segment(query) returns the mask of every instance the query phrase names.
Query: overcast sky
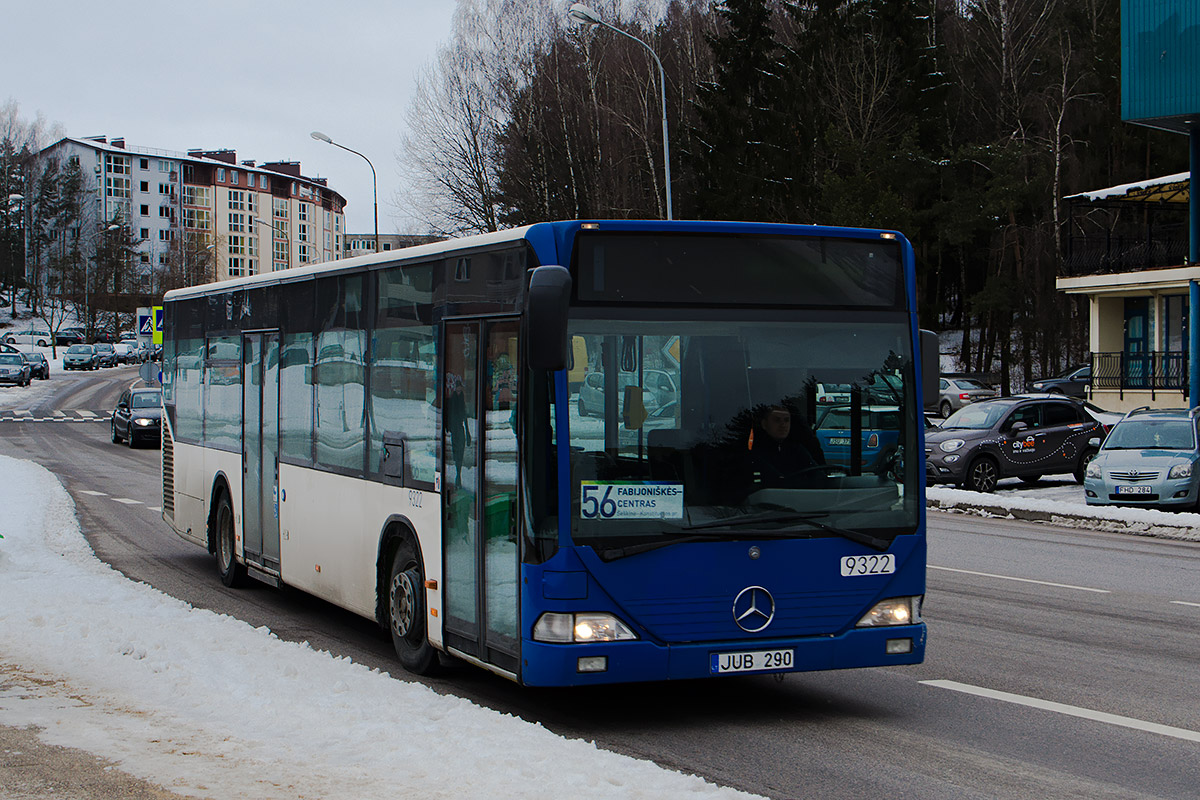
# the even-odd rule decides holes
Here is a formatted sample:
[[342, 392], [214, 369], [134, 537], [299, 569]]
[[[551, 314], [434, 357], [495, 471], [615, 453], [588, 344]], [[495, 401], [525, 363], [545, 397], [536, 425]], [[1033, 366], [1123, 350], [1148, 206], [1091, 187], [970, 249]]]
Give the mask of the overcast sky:
[[124, 137], [128, 146], [174, 151], [235, 149], [239, 160], [300, 161], [304, 176], [325, 178], [347, 201], [347, 230], [355, 234], [373, 231], [371, 171], [364, 159], [309, 137], [315, 129], [370, 158], [378, 174], [379, 232], [395, 232], [404, 212], [393, 203], [400, 186], [396, 158], [416, 74], [450, 38], [455, 0], [351, 0], [336, 3], [307, 0], [205, 0], [189, 4], [174, 0], [40, 0], [22, 0], [5, 4], [4, 80], [0, 80], [0, 100], [16, 100], [22, 119], [31, 120], [40, 113], [48, 123], [61, 123], [66, 136]]

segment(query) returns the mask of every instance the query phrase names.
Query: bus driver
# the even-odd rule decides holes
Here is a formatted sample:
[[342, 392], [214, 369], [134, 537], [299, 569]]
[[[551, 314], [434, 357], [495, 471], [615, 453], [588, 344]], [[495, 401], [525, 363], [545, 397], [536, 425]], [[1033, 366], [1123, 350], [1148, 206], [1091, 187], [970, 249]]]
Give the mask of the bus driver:
[[803, 420], [793, 426], [792, 411], [782, 404], [775, 404], [766, 407], [756, 418], [749, 442], [751, 471], [753, 484], [763, 487], [780, 487], [792, 484], [799, 473], [824, 465], [825, 461], [817, 438]]

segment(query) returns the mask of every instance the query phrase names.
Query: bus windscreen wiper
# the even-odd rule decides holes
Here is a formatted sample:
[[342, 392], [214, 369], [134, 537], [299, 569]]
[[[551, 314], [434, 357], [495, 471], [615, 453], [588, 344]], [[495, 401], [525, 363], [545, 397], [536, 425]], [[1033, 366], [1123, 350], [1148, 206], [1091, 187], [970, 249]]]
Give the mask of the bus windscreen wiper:
[[[610, 561], [625, 557], [658, 549], [677, 544], [704, 541], [710, 541], [723, 539], [738, 540], [745, 538], [728, 532], [713, 531], [680, 537], [668, 538], [623, 547], [609, 548], [597, 551], [600, 558], [605, 561]], [[790, 532], [786, 533], [756, 532], [756, 538], [799, 538]]]
[[880, 551], [885, 551], [890, 547], [891, 541], [878, 538], [864, 532], [830, 525], [819, 521], [816, 517], [829, 515], [825, 513], [815, 514], [808, 513], [771, 511], [764, 513], [747, 515], [704, 523], [683, 528], [689, 531], [727, 527], [738, 527], [755, 524], [800, 522], [814, 528], [834, 534]]

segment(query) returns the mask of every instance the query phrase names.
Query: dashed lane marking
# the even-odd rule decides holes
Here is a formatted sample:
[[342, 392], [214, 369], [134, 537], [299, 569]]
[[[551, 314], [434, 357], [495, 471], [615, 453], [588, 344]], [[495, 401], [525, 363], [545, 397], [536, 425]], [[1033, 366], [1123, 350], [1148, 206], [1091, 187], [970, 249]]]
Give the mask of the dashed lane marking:
[[92, 496], [103, 497], [109, 496], [103, 492], [92, 490], [80, 490], [80, 493]]
[[920, 681], [925, 685], [1062, 714], [1195, 742], [1200, 742], [1200, 732], [1160, 724], [1094, 710], [960, 683], [946, 680]]
[[1174, 600], [1170, 603], [1180, 605], [1192, 607], [1196, 607], [1200, 608], [1200, 603], [1195, 602], [1181, 601]]
[[929, 569], [1012, 581], [1085, 591], [1096, 593], [1112, 593], [1108, 590], [1058, 583], [982, 572], [931, 565], [927, 565]]
[[142, 502], [134, 499], [124, 498], [113, 498], [114, 502], [116, 502], [127, 505], [142, 505]]

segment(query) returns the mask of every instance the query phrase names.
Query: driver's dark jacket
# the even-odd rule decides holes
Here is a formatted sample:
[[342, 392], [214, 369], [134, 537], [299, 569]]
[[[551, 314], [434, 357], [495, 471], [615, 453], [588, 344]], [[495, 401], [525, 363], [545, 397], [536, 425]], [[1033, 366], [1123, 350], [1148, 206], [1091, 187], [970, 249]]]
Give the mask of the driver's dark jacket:
[[789, 438], [780, 442], [760, 433], [750, 453], [750, 463], [753, 482], [757, 485], [768, 487], [780, 487], [788, 484], [788, 479], [795, 476], [799, 471], [819, 464], [812, 454], [796, 438]]

